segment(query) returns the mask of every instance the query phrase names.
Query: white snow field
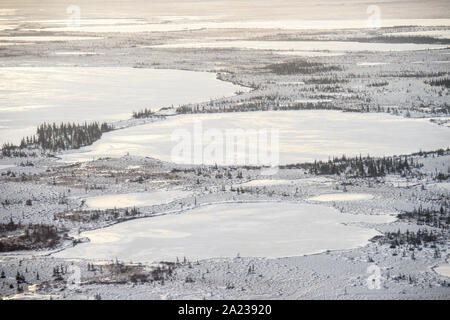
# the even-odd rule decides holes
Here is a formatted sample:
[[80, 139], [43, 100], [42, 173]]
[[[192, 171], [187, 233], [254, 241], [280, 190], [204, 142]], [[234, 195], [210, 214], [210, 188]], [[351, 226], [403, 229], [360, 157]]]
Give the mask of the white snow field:
[[442, 39], [450, 39], [450, 30], [429, 30], [427, 31], [419, 31], [399, 32], [394, 32], [384, 33], [385, 36], [415, 36], [432, 37]]
[[133, 111], [145, 108], [154, 109], [195, 102], [200, 102], [232, 95], [243, 87], [234, 85], [228, 82], [217, 80], [214, 73], [173, 70], [163, 70], [117, 67], [18, 67], [14, 68], [0, 68], [0, 117], [4, 122], [0, 128], [0, 144], [7, 142], [19, 143], [22, 137], [34, 134], [37, 126], [45, 121], [60, 122], [69, 120], [76, 123], [87, 121], [112, 121], [130, 118]]
[[324, 202], [341, 201], [354, 201], [369, 200], [373, 199], [373, 195], [368, 194], [352, 193], [334, 193], [332, 194], [324, 194], [307, 199], [307, 200], [312, 201]]
[[429, 184], [427, 187], [431, 189], [439, 192], [450, 193], [450, 182], [440, 182], [442, 183], [437, 183]]
[[[230, 164], [225, 152], [227, 143], [225, 137], [228, 129], [256, 130], [260, 132], [266, 130], [268, 141], [267, 146], [257, 148], [258, 158], [257, 163], [252, 162], [247, 139], [237, 139], [234, 144], [237, 148], [235, 153], [237, 159], [248, 164], [265, 164], [259, 156], [260, 151], [269, 156], [276, 154], [276, 144], [272, 145], [270, 141], [277, 138], [274, 132], [279, 134], [279, 164], [285, 164], [327, 159], [331, 156], [356, 156], [360, 154], [376, 156], [407, 154], [421, 150], [434, 150], [450, 146], [450, 129], [436, 125], [425, 119], [418, 119], [398, 117], [386, 114], [372, 113], [348, 113], [336, 111], [316, 110], [314, 111], [275, 111], [219, 114], [198, 114], [174, 116], [167, 120], [124, 129], [104, 134], [102, 139], [89, 146], [68, 154], [62, 155], [62, 159], [69, 162], [86, 161], [102, 157], [119, 157], [128, 154], [140, 156], [148, 156], [177, 163], [196, 163], [200, 160], [206, 164]], [[175, 149], [181, 145], [192, 146], [191, 157], [188, 152], [178, 154]], [[219, 146], [221, 141], [223, 146], [223, 157], [219, 152], [210, 154], [207, 147]], [[197, 131], [204, 135], [202, 142], [195, 138]], [[192, 159], [192, 154], [201, 155], [205, 156], [201, 159]], [[217, 135], [215, 140], [208, 134], [221, 133], [223, 137]], [[245, 146], [245, 150], [238, 149]]]
[[123, 261], [144, 262], [163, 261], [173, 261], [179, 258], [199, 259], [242, 256], [243, 257], [278, 257], [297, 256], [322, 252], [328, 250], [350, 249], [365, 245], [369, 239], [379, 234], [376, 230], [348, 224], [367, 223], [388, 223], [394, 221], [394, 216], [371, 216], [346, 214], [326, 206], [285, 202], [257, 202], [255, 203], [232, 203], [212, 204], [196, 208], [180, 214], [172, 214], [149, 218], [133, 220], [102, 229], [82, 233], [81, 237], [88, 237], [91, 241], [57, 253], [53, 256], [64, 258], [83, 258], [105, 260], [117, 258]]
[[143, 192], [101, 196], [86, 198], [86, 205], [91, 209], [104, 209], [138, 207], [149, 206], [163, 204], [191, 195], [191, 192], [187, 192], [180, 190], [160, 190], [162, 191]]

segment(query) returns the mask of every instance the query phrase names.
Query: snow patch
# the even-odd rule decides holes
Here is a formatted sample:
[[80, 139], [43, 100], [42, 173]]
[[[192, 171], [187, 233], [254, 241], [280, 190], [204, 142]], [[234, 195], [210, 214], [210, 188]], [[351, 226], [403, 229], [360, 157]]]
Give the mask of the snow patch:
[[308, 199], [306, 200], [313, 201], [323, 202], [342, 201], [355, 201], [370, 200], [374, 198], [373, 195], [368, 194], [356, 193], [336, 193], [332, 194], [325, 194], [317, 196]]

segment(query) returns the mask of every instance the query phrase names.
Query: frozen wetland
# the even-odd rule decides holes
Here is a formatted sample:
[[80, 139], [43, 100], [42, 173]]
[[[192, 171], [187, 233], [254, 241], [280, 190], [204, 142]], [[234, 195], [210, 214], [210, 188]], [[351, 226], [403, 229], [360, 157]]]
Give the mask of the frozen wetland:
[[58, 253], [55, 257], [98, 259], [107, 260], [116, 257], [123, 261], [143, 262], [160, 261], [173, 261], [177, 258], [197, 259], [234, 257], [238, 254], [244, 257], [280, 257], [297, 256], [322, 252], [326, 250], [335, 250], [355, 248], [367, 244], [368, 240], [379, 233], [372, 229], [359, 226], [356, 224], [367, 223], [372, 224], [393, 222], [395, 218], [388, 216], [373, 216], [345, 214], [326, 206], [295, 203], [264, 202], [260, 203], [232, 203], [207, 205], [179, 214], [172, 214], [150, 218], [134, 220], [103, 229], [86, 232], [80, 235], [90, 239], [90, 243], [81, 244], [73, 248]]
[[124, 208], [148, 206], [163, 204], [188, 196], [191, 193], [178, 190], [160, 190], [162, 191], [144, 192], [123, 194], [109, 195], [87, 198], [86, 201], [86, 205], [91, 209], [101, 209]]

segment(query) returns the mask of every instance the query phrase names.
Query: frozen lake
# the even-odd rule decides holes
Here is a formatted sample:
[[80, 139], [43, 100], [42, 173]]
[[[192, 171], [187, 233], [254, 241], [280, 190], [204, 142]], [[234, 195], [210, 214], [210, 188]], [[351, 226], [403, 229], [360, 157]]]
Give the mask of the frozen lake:
[[141, 192], [137, 193], [119, 194], [86, 198], [86, 205], [91, 209], [105, 209], [122, 208], [139, 207], [156, 205], [168, 203], [172, 201], [192, 195], [192, 193], [180, 190], [161, 190], [163, 191]]
[[18, 67], [16, 68], [0, 68], [0, 144], [8, 141], [18, 143], [23, 136], [34, 134], [37, 126], [45, 121], [56, 122], [112, 121], [130, 118], [133, 111], [145, 108], [155, 109], [194, 102], [200, 102], [231, 95], [243, 88], [217, 79], [214, 73], [193, 72], [189, 71], [106, 67]]
[[182, 213], [135, 220], [118, 224], [107, 228], [82, 233], [81, 236], [89, 238], [91, 242], [82, 244], [55, 254], [56, 257], [108, 260], [117, 258], [122, 261], [145, 262], [166, 260], [175, 261], [177, 257], [181, 259], [185, 256], [191, 260], [224, 257], [236, 257], [238, 253], [244, 257], [278, 257], [297, 256], [322, 252], [326, 250], [348, 249], [366, 245], [369, 239], [379, 234], [376, 230], [354, 225], [360, 223], [390, 223], [396, 219], [389, 216], [372, 216], [344, 214], [332, 208], [319, 205], [293, 203], [261, 202], [259, 203], [232, 203], [208, 205]]
[[[220, 133], [225, 136], [228, 129], [257, 130], [267, 130], [268, 138], [271, 128], [279, 133], [279, 163], [284, 164], [312, 161], [318, 159], [327, 160], [329, 156], [355, 156], [359, 154], [377, 156], [406, 154], [423, 150], [434, 150], [450, 146], [450, 129], [436, 125], [425, 119], [412, 119], [377, 113], [347, 113], [336, 111], [316, 110], [314, 111], [278, 111], [214, 114], [199, 114], [175, 116], [163, 121], [129, 128], [108, 133], [92, 145], [62, 156], [63, 160], [71, 162], [92, 160], [101, 157], [119, 157], [128, 153], [132, 155], [147, 156], [178, 163], [199, 163], [193, 155], [202, 156], [202, 162], [208, 164], [227, 164], [226, 145], [225, 137], [216, 143], [207, 133]], [[249, 164], [261, 164], [260, 157], [253, 163], [250, 157], [249, 139], [235, 141], [235, 146], [245, 148], [240, 153], [237, 147], [235, 157]], [[183, 142], [191, 143], [191, 155], [173, 152]], [[216, 146], [223, 142], [223, 156], [219, 157], [207, 152], [211, 146]], [[268, 154], [275, 154], [276, 149], [267, 143], [267, 148], [262, 150]], [[173, 133], [182, 133], [186, 141], [173, 139]], [[202, 134], [199, 142], [194, 137], [200, 128]]]

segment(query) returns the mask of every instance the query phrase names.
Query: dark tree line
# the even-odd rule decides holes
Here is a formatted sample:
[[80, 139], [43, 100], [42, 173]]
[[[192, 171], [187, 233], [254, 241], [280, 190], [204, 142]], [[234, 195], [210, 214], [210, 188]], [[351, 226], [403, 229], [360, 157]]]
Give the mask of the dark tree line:
[[224, 113], [241, 112], [264, 111], [277, 111], [300, 110], [335, 110], [351, 112], [362, 112], [363, 110], [348, 108], [338, 107], [328, 102], [305, 102], [307, 103], [298, 102], [286, 104], [276, 103], [269, 103], [261, 101], [250, 101], [246, 103], [234, 104], [230, 106], [225, 106], [214, 107], [194, 105], [187, 105], [181, 106], [176, 109], [176, 112], [181, 114], [196, 113]]
[[442, 86], [448, 89], [449, 87], [450, 89], [450, 78], [444, 78], [440, 79], [432, 80], [425, 82], [428, 84], [434, 86]]
[[69, 213], [69, 216], [65, 213], [60, 213], [53, 215], [57, 219], [61, 219], [68, 220], [76, 222], [90, 222], [102, 220], [107, 221], [122, 219], [126, 220], [133, 217], [139, 215], [141, 212], [135, 207], [131, 207], [133, 208], [117, 209], [118, 208], [103, 210], [76, 210]]
[[306, 74], [310, 74], [334, 71], [341, 71], [342, 69], [341, 67], [332, 65], [328, 65], [321, 63], [317, 62], [313, 62], [305, 60], [299, 60], [295, 61], [273, 64], [266, 66], [265, 68], [278, 75]]
[[399, 218], [410, 221], [416, 221], [420, 225], [426, 225], [442, 229], [448, 229], [450, 225], [450, 210], [447, 202], [441, 206], [439, 210], [419, 207], [410, 212], [404, 212], [398, 215]]
[[53, 226], [42, 224], [31, 224], [22, 226], [20, 222], [16, 224], [12, 220], [7, 224], [0, 224], [0, 234], [6, 235], [6, 233], [13, 232], [18, 230], [23, 231], [21, 234], [4, 237], [0, 240], [0, 252], [6, 252], [20, 250], [26, 250], [43, 248], [56, 246], [59, 243], [60, 237], [58, 230]]
[[391, 248], [395, 248], [402, 245], [410, 245], [418, 247], [426, 243], [433, 243], [444, 237], [441, 233], [435, 231], [421, 230], [421, 229], [416, 232], [412, 232], [406, 229], [406, 232], [402, 232], [399, 230], [396, 232], [386, 232], [383, 236], [377, 237], [377, 241], [381, 244], [389, 244]]
[[381, 177], [387, 174], [401, 174], [406, 175], [410, 174], [412, 168], [420, 168], [422, 164], [415, 163], [413, 158], [408, 156], [375, 158], [370, 156], [349, 158], [343, 156], [340, 158], [334, 158], [327, 161], [316, 161], [313, 163], [295, 164], [291, 165], [280, 166], [280, 168], [292, 169], [293, 168], [300, 168], [308, 170], [310, 174], [321, 175], [336, 175], [345, 174], [357, 177]]
[[58, 127], [55, 123], [51, 124], [44, 123], [38, 127], [35, 135], [23, 138], [19, 146], [8, 143], [4, 144], [2, 148], [2, 155], [7, 157], [16, 156], [24, 156], [27, 154], [20, 150], [31, 147], [40, 147], [45, 150], [57, 151], [58, 150], [77, 149], [81, 147], [89, 145], [101, 138], [103, 133], [114, 129], [106, 123], [100, 124], [96, 122], [83, 124], [61, 123]]
[[405, 43], [426, 44], [450, 44], [450, 39], [441, 39], [428, 36], [375, 36], [377, 37], [358, 38], [350, 39], [350, 41], [366, 42], [385, 43]]
[[156, 114], [150, 109], [148, 109], [146, 108], [141, 110], [133, 112], [132, 117], [136, 119], [144, 118], [148, 118], [153, 116]]
[[106, 123], [102, 123], [100, 126], [96, 121], [92, 123], [76, 124], [65, 124], [63, 123], [58, 126], [54, 123], [52, 125], [44, 123], [38, 127], [36, 135], [30, 138], [28, 137], [23, 139], [21, 143], [21, 147], [25, 147], [30, 144], [36, 144], [44, 149], [56, 151], [56, 150], [77, 149], [84, 146], [89, 145], [101, 138], [102, 134], [113, 129]]

